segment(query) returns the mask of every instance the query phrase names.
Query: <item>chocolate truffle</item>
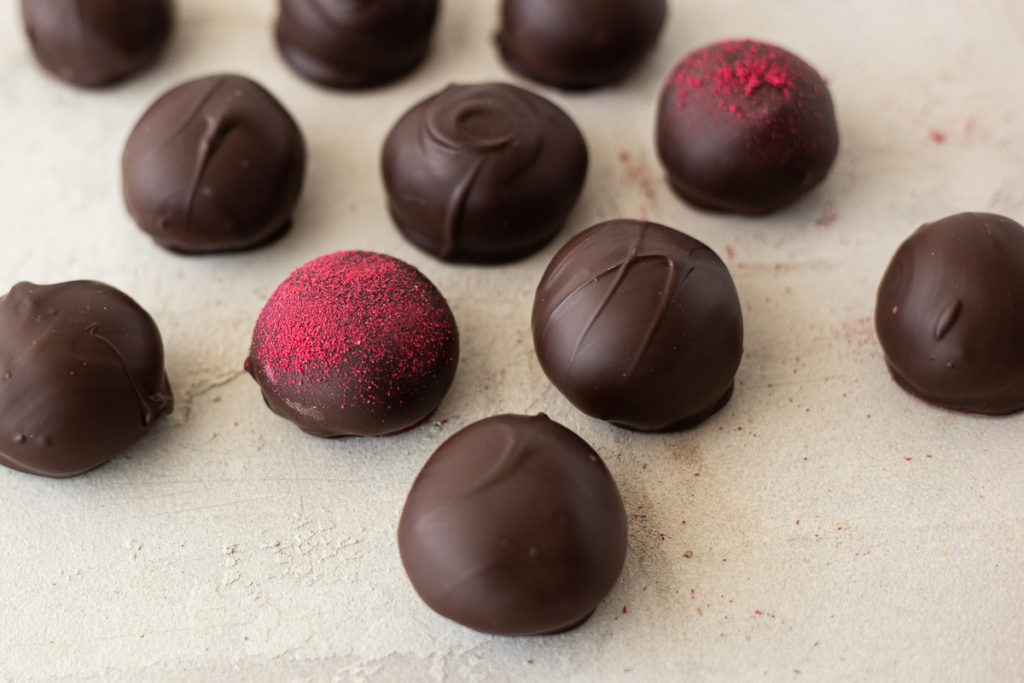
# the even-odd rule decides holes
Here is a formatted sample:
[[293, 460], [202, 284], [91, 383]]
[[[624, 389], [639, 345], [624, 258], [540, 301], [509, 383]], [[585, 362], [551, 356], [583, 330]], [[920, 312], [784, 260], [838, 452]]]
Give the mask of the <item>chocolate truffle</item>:
[[588, 161], [586, 145], [578, 128], [562, 110], [535, 94], [510, 85], [493, 83], [474, 85], [453, 85], [413, 107], [397, 122], [384, 143], [382, 166], [391, 214], [402, 233], [417, 246], [444, 260], [480, 263], [506, 262], [524, 257], [547, 243], [562, 227], [582, 188]]
[[695, 425], [722, 407], [729, 399], [742, 352], [743, 329], [740, 302], [731, 276], [720, 258], [701, 242], [663, 225], [623, 219], [598, 224], [574, 237], [555, 255], [538, 284], [532, 315], [534, 344], [540, 365], [554, 385], [582, 412], [627, 428], [646, 431], [676, 430]]
[[722, 42], [697, 50], [686, 57], [675, 69], [663, 88], [657, 122], [657, 148], [672, 187], [682, 198], [700, 208], [752, 215], [769, 213], [793, 202], [821, 182], [831, 167], [838, 150], [838, 133], [831, 97], [823, 80], [807, 62], [776, 46], [747, 40]]
[[168, 0], [21, 0], [22, 13], [27, 34], [35, 56], [41, 65], [62, 79], [75, 85], [93, 87], [108, 85], [141, 71], [159, 56], [170, 35], [173, 18], [173, 3]]
[[412, 486], [398, 525], [398, 543], [403, 565], [416, 591], [428, 606], [447, 618], [482, 632], [503, 635], [537, 635], [561, 632], [582, 624], [612, 588], [623, 567], [627, 543], [627, 523], [624, 507], [614, 480], [594, 450], [577, 435], [541, 414], [536, 416], [500, 415], [473, 423], [444, 442], [429, 459]]
[[302, 184], [305, 165], [305, 142], [294, 120], [269, 92], [246, 77], [222, 74], [187, 82], [162, 95], [141, 118], [127, 141], [122, 161], [123, 188], [128, 210], [139, 226], [164, 248], [187, 253], [232, 251], [256, 247], [273, 239], [287, 230]]
[[948, 409], [987, 415], [1004, 415], [1024, 410], [1024, 227], [1005, 217], [984, 213], [962, 213], [920, 226], [897, 250], [882, 279], [877, 297], [874, 325], [893, 379], [906, 391], [926, 401]]
[[245, 369], [256, 379], [271, 410], [288, 419], [310, 434], [323, 437], [387, 435], [416, 426], [434, 411], [453, 381], [458, 359], [458, 335], [455, 320], [443, 296], [421, 272], [399, 259], [371, 252], [349, 251], [322, 256], [295, 270], [274, 292], [258, 319]]
[[501, 12], [501, 26], [497, 41], [502, 57], [511, 68], [536, 81], [566, 89], [588, 89], [621, 80], [634, 70], [655, 44], [666, 18], [667, 0], [503, 0]]
[[91, 281], [75, 281], [43, 286], [22, 281], [0, 298], [0, 464], [28, 473], [53, 477], [66, 477], [83, 473], [105, 463], [145, 434], [160, 416], [173, 410], [173, 398], [165, 371], [162, 340], [155, 322], [132, 298], [107, 284]]
[[438, 8], [438, 0], [280, 0], [280, 12], [276, 29], [277, 44], [287, 63], [304, 78], [329, 87], [356, 89], [382, 85], [399, 78], [415, 68], [426, 57]]

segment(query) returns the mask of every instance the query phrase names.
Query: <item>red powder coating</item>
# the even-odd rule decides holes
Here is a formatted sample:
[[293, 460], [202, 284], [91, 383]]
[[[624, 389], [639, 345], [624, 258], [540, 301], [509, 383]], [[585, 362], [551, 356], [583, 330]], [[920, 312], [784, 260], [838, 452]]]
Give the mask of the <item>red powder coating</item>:
[[438, 366], [450, 360], [449, 343], [457, 333], [451, 313], [439, 292], [415, 268], [395, 258], [370, 252], [350, 251], [323, 256], [297, 269], [278, 287], [263, 310], [256, 327], [255, 359], [270, 381], [292, 385], [307, 382], [344, 381], [347, 395], [368, 402], [386, 403], [392, 395], [392, 385], [434, 374]]
[[702, 90], [714, 94], [713, 101], [719, 110], [735, 115], [739, 119], [767, 114], [769, 109], [761, 105], [770, 91], [774, 91], [785, 100], [792, 100], [798, 93], [798, 84], [805, 79], [804, 73], [808, 67], [785, 50], [768, 44], [746, 40], [722, 42], [692, 53], [679, 65], [673, 79], [680, 107], [685, 107], [690, 96]]

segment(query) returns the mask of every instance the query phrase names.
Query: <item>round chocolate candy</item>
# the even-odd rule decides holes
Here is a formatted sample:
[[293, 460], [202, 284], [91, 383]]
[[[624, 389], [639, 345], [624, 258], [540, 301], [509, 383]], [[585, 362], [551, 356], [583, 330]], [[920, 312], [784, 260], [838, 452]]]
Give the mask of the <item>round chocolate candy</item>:
[[447, 618], [482, 632], [503, 635], [539, 635], [566, 631], [583, 623], [612, 588], [622, 570], [627, 546], [627, 523], [624, 507], [614, 480], [594, 450], [577, 435], [541, 414], [536, 416], [500, 415], [475, 422], [447, 439], [428, 460], [411, 488], [398, 525], [398, 543], [402, 561], [414, 588], [428, 606]]
[[399, 78], [415, 68], [427, 54], [438, 9], [438, 0], [280, 0], [280, 12], [276, 27], [277, 45], [287, 63], [304, 78], [328, 87], [353, 89], [379, 86]]
[[389, 134], [383, 147], [382, 168], [391, 214], [402, 233], [417, 246], [443, 260], [482, 263], [506, 262], [524, 257], [549, 242], [562, 227], [582, 188], [588, 161], [586, 145], [578, 128], [562, 110], [535, 94], [507, 84], [493, 83], [474, 85], [452, 85], [413, 107], [400, 119]]
[[108, 85], [141, 71], [156, 59], [162, 51], [170, 35], [173, 19], [173, 1], [167, 0], [21, 0], [21, 8], [26, 31], [33, 51], [40, 64], [63, 80], [79, 86], [94, 87]]
[[268, 407], [309, 433], [320, 437], [379, 436], [403, 431], [420, 423], [434, 411], [453, 381], [458, 359], [458, 335], [455, 320], [443, 296], [421, 272], [399, 259], [371, 252], [349, 251], [322, 256], [295, 270], [274, 292], [257, 320], [245, 368], [259, 384]]
[[0, 298], [0, 464], [32, 474], [62, 478], [83, 473], [105, 463], [145, 434], [160, 416], [173, 410], [173, 398], [165, 371], [162, 340], [155, 322], [133, 299], [109, 285], [92, 281], [75, 281], [49, 285], [21, 282]]
[[1004, 415], [1024, 410], [1024, 227], [1005, 217], [984, 213], [962, 213], [920, 226], [897, 250], [882, 279], [877, 296], [874, 325], [893, 379], [906, 391], [926, 401], [952, 410], [989, 415]]
[[734, 282], [722, 260], [704, 244], [673, 229], [654, 223], [620, 219], [598, 224], [573, 237], [552, 259], [537, 288], [532, 317], [533, 340], [540, 365], [553, 384], [582, 412], [627, 428], [646, 431], [676, 430], [695, 425], [722, 407], [732, 394], [734, 376], [741, 360], [743, 335], [741, 308]]
[[837, 155], [838, 133], [832, 101], [826, 85], [816, 71], [803, 60], [776, 46], [747, 40], [720, 42], [689, 54], [675, 69], [663, 87], [657, 121], [657, 148], [672, 187], [682, 198], [700, 208], [754, 215], [775, 211], [802, 196], [824, 179]]
[[171, 250], [188, 253], [217, 252], [246, 249], [262, 245], [287, 231], [302, 185], [306, 158], [304, 140], [294, 120], [270, 93], [250, 79], [235, 75], [220, 75], [193, 80], [175, 88], [160, 97], [141, 118], [128, 139], [122, 159], [123, 190], [129, 212], [140, 227], [160, 245]]
[[667, 0], [503, 0], [501, 12], [502, 23], [497, 40], [503, 58], [511, 68], [536, 81], [566, 89], [587, 89], [619, 81], [633, 71], [655, 44], [665, 21], [667, 10]]

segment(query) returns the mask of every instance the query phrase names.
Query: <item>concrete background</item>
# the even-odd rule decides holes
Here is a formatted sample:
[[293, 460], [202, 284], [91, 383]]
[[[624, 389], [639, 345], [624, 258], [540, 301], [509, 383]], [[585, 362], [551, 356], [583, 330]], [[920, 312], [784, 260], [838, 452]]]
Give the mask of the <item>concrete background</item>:
[[[491, 43], [498, 12], [495, 0], [446, 0], [429, 61], [395, 86], [358, 94], [326, 92], [302, 81], [284, 66], [272, 44], [273, 2], [244, 0], [181, 0], [177, 32], [163, 61], [124, 85], [96, 93], [74, 89], [47, 76], [29, 56], [15, 2], [0, 10], [0, 204], [3, 208], [0, 291], [20, 280], [102, 279], [128, 292], [152, 313], [163, 331], [178, 409], [135, 447], [89, 475], [61, 482], [0, 470], [0, 680], [681, 680], [1014, 680], [1024, 668], [1024, 417], [986, 419], [945, 412], [908, 397], [889, 380], [872, 327], [875, 289], [894, 249], [917, 225], [961, 210], [987, 210], [1024, 220], [1024, 7], [1016, 0], [762, 0], [672, 1], [670, 21], [655, 52], [632, 79], [614, 88], [571, 95], [527, 84], [565, 108], [585, 132], [593, 160], [584, 193], [564, 232], [545, 250], [515, 265], [488, 268], [447, 266], [412, 248], [390, 224], [378, 171], [379, 145], [390, 126], [410, 105], [452, 81], [522, 80], [505, 71]], [[500, 412], [540, 412], [579, 432], [604, 457], [622, 491], [631, 518], [629, 555], [620, 582], [583, 628], [555, 637], [509, 639], [479, 635], [433, 614], [416, 596], [399, 563], [394, 531], [404, 498], [422, 463], [445, 438], [469, 422]], [[621, 216], [654, 219], [703, 239], [727, 261], [743, 301], [747, 347], [731, 404], [697, 429], [665, 436], [629, 433], [585, 417], [551, 388], [535, 360], [528, 326], [533, 291], [546, 262], [569, 236], [600, 220]], [[270, 413], [242, 367], [253, 323], [267, 297], [291, 269], [323, 253], [350, 248], [380, 250], [414, 263], [446, 293], [461, 328], [462, 360], [452, 391], [428, 425], [385, 439], [317, 440]], [[307, 182], [291, 234], [267, 248], [243, 254], [190, 258], [163, 252], [131, 223], [120, 196], [119, 157], [130, 128], [155, 97], [184, 79], [226, 71], [249, 74], [278, 95], [300, 123], [310, 148]], [[695, 212], [668, 192], [652, 148], [654, 107], [661, 81], [686, 51], [719, 39], [748, 36], [775, 42], [805, 57], [829, 80], [840, 122], [841, 154], [828, 180], [808, 198], [770, 218], [746, 219]]]

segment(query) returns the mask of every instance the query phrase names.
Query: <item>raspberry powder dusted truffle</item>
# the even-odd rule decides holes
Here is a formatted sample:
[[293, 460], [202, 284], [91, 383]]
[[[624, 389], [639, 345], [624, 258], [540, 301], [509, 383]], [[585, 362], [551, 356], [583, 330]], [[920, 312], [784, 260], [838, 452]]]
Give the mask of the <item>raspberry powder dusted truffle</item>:
[[791, 203], [822, 181], [831, 167], [838, 151], [838, 132], [832, 101], [824, 80], [806, 62], [777, 46], [747, 40], [721, 42], [691, 53], [674, 70], [663, 89], [657, 123], [657, 148], [672, 187], [687, 201], [701, 208], [753, 215], [769, 213]]
[[371, 252], [349, 251], [322, 256], [297, 269], [274, 292], [258, 319], [245, 368], [260, 385], [267, 405], [276, 413], [291, 420], [307, 433], [322, 437], [377, 436], [399, 432], [417, 425], [434, 411], [453, 381], [458, 359], [458, 335], [455, 320], [443, 296], [417, 269], [396, 258]]

